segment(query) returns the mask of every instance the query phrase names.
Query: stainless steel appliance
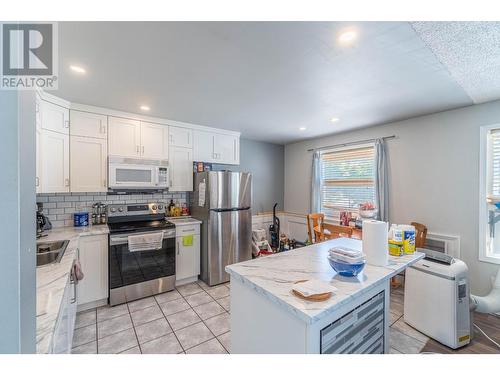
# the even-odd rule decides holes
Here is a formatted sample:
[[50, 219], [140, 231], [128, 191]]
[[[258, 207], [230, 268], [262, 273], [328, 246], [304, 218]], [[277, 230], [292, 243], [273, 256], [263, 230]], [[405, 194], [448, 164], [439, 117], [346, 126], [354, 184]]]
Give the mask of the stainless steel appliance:
[[252, 184], [251, 174], [246, 172], [215, 171], [195, 173], [194, 186], [192, 216], [202, 221], [201, 232], [201, 279], [210, 286], [229, 281], [229, 276], [225, 271], [225, 266], [251, 259], [252, 249], [252, 216], [251, 212]]
[[109, 156], [108, 172], [109, 174], [109, 190], [119, 192], [126, 191], [147, 191], [154, 190], [158, 191], [167, 189], [169, 185], [169, 178], [168, 161], [164, 160], [150, 159], [127, 158], [116, 156]]
[[175, 288], [175, 225], [167, 221], [165, 215], [165, 205], [161, 203], [151, 203], [147, 204], [134, 204], [124, 205], [118, 204], [108, 205], [109, 249], [109, 305], [115, 305], [171, 290]]

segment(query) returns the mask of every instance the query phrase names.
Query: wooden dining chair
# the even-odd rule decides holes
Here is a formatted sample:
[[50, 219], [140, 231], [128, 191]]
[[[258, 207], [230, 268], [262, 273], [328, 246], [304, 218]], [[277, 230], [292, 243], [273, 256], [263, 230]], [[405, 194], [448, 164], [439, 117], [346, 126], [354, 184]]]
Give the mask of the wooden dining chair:
[[414, 226], [416, 231], [415, 236], [415, 247], [418, 248], [422, 248], [425, 246], [427, 231], [427, 227], [421, 223], [413, 222], [412, 221], [411, 225]]
[[351, 238], [353, 234], [353, 229], [349, 227], [345, 226], [326, 223], [323, 224], [323, 228], [324, 232], [323, 235], [325, 239], [332, 239], [336, 238], [343, 237]]
[[307, 221], [308, 237], [310, 243], [321, 242], [322, 240], [324, 220], [324, 214], [320, 213], [313, 213], [306, 216]]

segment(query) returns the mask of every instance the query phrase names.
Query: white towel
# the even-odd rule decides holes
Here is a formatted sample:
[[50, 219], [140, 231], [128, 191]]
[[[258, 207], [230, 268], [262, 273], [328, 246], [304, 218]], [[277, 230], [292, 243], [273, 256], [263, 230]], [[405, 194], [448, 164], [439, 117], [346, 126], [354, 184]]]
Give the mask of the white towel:
[[154, 232], [156, 233], [151, 233], [139, 235], [134, 235], [128, 236], [128, 248], [130, 252], [142, 251], [153, 250], [157, 250], [161, 248], [163, 239], [163, 232]]
[[309, 297], [314, 295], [326, 293], [330, 292], [334, 292], [338, 289], [328, 283], [318, 280], [313, 279], [305, 282], [298, 283], [293, 286], [293, 289], [301, 294], [306, 297]]

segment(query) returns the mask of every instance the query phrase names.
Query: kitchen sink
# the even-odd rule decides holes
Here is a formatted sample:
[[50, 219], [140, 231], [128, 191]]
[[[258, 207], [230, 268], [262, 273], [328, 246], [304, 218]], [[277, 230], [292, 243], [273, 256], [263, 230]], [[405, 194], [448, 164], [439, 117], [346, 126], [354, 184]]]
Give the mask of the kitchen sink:
[[68, 245], [69, 241], [65, 240], [66, 241], [59, 241], [43, 242], [37, 243], [37, 248], [36, 252], [37, 258], [37, 267], [51, 264], [60, 262], [61, 259]]

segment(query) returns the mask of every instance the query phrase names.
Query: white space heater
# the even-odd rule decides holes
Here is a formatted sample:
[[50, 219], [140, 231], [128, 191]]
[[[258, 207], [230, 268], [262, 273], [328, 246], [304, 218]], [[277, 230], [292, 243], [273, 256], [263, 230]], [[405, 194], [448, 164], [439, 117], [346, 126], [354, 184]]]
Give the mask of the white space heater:
[[469, 288], [467, 275], [468, 271], [466, 264], [462, 261], [445, 254], [425, 249], [418, 250], [426, 253], [426, 257], [407, 269], [405, 275], [404, 321], [419, 331], [445, 345], [454, 349], [468, 344], [471, 338], [470, 331]]

